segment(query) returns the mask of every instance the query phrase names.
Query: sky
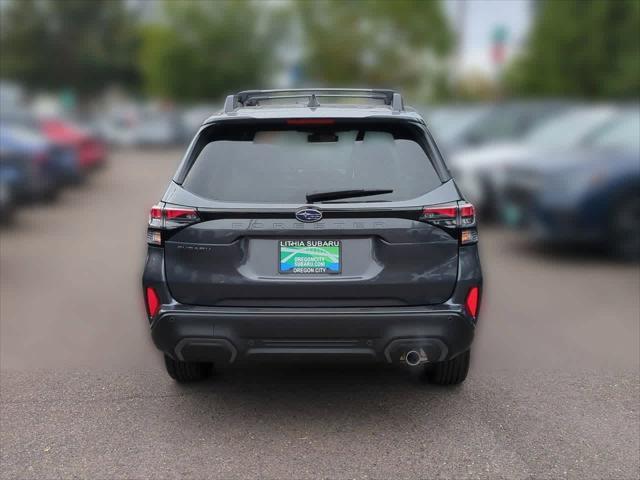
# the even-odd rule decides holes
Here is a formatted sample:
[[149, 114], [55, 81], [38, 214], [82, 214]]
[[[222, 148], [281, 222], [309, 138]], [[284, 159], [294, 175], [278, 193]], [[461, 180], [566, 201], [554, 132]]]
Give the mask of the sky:
[[496, 72], [491, 60], [491, 36], [494, 29], [499, 26], [504, 26], [507, 31], [507, 43], [506, 47], [507, 58], [513, 55], [522, 44], [529, 30], [532, 18], [532, 11], [531, 0], [445, 0], [445, 10], [451, 21], [452, 25], [457, 25], [460, 14], [464, 12], [464, 38], [461, 55], [461, 68], [463, 72], [478, 71], [491, 75]]

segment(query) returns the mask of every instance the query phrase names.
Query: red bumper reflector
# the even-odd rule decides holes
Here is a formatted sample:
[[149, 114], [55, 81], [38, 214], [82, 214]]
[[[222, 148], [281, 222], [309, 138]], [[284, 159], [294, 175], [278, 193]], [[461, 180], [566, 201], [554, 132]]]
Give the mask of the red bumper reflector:
[[478, 287], [472, 287], [468, 292], [465, 304], [466, 309], [469, 314], [475, 319], [477, 318], [479, 299], [479, 291]]
[[147, 311], [150, 317], [155, 316], [158, 312], [160, 308], [160, 302], [157, 294], [152, 287], [146, 287], [146, 301]]

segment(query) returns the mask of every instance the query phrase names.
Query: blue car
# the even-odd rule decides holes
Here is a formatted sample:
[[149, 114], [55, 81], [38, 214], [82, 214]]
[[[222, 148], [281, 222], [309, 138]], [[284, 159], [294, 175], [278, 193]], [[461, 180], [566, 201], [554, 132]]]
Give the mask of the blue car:
[[621, 112], [611, 123], [592, 138], [587, 147], [570, 152], [563, 152], [541, 158], [532, 166], [513, 167], [509, 172], [502, 202], [503, 217], [508, 225], [527, 225], [536, 239], [552, 243], [589, 243], [605, 246], [621, 258], [640, 259], [640, 123], [640, 110], [628, 109]]
[[0, 164], [20, 172], [22, 181], [17, 182], [13, 191], [18, 198], [30, 199], [53, 198], [61, 185], [77, 179], [81, 175], [76, 156], [73, 150], [55, 145], [50, 142], [37, 133], [23, 126], [3, 123], [0, 126]]
[[15, 193], [26, 180], [24, 174], [18, 169], [10, 165], [6, 165], [0, 162], [0, 224], [4, 224], [9, 223], [14, 214], [15, 198]]

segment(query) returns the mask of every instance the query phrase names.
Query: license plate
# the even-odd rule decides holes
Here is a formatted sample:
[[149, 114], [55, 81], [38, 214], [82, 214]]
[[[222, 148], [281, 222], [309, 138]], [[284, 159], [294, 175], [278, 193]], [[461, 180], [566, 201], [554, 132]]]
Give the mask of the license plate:
[[279, 272], [285, 274], [339, 274], [341, 271], [341, 240], [279, 240], [278, 246], [279, 266]]

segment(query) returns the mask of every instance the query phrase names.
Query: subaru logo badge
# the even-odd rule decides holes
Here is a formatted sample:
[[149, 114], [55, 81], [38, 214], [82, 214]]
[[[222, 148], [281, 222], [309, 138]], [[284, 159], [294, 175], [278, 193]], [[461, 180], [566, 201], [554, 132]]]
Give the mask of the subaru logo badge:
[[319, 222], [322, 218], [322, 212], [314, 208], [303, 208], [305, 209], [298, 210], [295, 214], [296, 219], [302, 222], [308, 223]]

